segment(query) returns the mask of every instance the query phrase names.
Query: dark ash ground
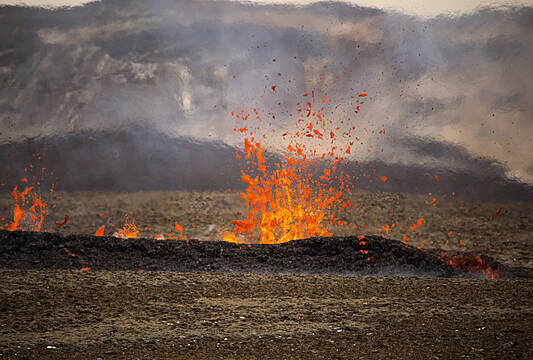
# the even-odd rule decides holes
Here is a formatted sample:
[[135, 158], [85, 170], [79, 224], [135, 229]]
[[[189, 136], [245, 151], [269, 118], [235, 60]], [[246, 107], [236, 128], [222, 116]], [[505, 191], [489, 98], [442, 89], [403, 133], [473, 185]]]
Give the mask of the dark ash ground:
[[[532, 248], [533, 214], [530, 203], [441, 199], [437, 207], [427, 206], [425, 196], [389, 193], [358, 193], [350, 201], [357, 205], [344, 221], [365, 225], [365, 233], [381, 235], [383, 224], [397, 224], [387, 237], [400, 240], [404, 232], [421, 217], [427, 221], [422, 227], [408, 233], [409, 247], [379, 237], [368, 237], [369, 256], [363, 257], [357, 240], [333, 225], [332, 232], [340, 237], [327, 243], [318, 239], [262, 250], [258, 247], [193, 241], [188, 246], [182, 241], [126, 240], [75, 235], [92, 234], [103, 224], [110, 235], [123, 225], [126, 212], [134, 219], [142, 237], [151, 238], [172, 231], [175, 221], [181, 224], [189, 238], [217, 240], [245, 210], [238, 193], [179, 191], [123, 193], [105, 192], [54, 192], [54, 199], [47, 199], [49, 212], [43, 228], [55, 234], [0, 233], [0, 358], [74, 358], [263, 359], [454, 358], [532, 358], [533, 314]], [[494, 281], [468, 277], [431, 256], [443, 252], [476, 253], [500, 271], [505, 280]], [[6, 193], [0, 195], [0, 217], [12, 219], [12, 198]], [[54, 222], [63, 220], [67, 213], [71, 220], [58, 230]], [[83, 267], [90, 267], [92, 271], [79, 271]], [[425, 242], [424, 251], [416, 249]], [[492, 217], [501, 208], [499, 217]]]
[[[90, 358], [247, 359], [430, 358], [531, 358], [533, 330], [533, 282], [527, 269], [500, 268], [516, 279], [495, 281], [473, 278], [441, 262], [431, 254], [382, 237], [367, 237], [365, 248], [370, 252], [364, 255], [356, 238], [316, 238], [274, 246], [245, 246], [216, 242], [161, 241], [137, 239], [120, 240], [115, 238], [1, 231], [0, 236], [0, 310], [0, 354], [5, 358], [61, 359], [66, 358]], [[329, 274], [371, 274], [375, 276], [342, 276]], [[92, 271], [80, 271], [80, 267], [91, 267]], [[384, 277], [383, 274], [412, 277]]]
[[533, 330], [532, 302], [533, 288], [530, 280], [494, 281], [475, 279], [440, 279], [257, 274], [223, 274], [166, 272], [100, 271], [89, 272], [58, 270], [2, 270], [0, 349], [3, 358], [59, 359], [64, 358], [144, 359], [149, 358], [182, 359], [285, 359], [289, 358], [350, 359], [364, 358], [383, 359], [450, 359], [465, 358], [488, 359], [528, 359], [533, 355], [531, 345]]
[[[111, 237], [99, 237], [87, 235], [74, 235], [62, 236], [58, 234], [0, 230], [0, 268], [11, 269], [34, 269], [38, 270], [57, 269], [77, 270], [88, 267], [92, 270], [135, 270], [191, 272], [314, 274], [419, 276], [430, 277], [463, 277], [467, 275], [451, 267], [430, 254], [399, 242], [376, 236], [366, 236], [361, 240], [353, 236], [347, 237], [312, 238], [273, 245], [263, 244], [234, 244], [221, 241], [180, 240], [122, 239]], [[514, 270], [521, 277], [527, 276], [526, 268], [521, 272]]]

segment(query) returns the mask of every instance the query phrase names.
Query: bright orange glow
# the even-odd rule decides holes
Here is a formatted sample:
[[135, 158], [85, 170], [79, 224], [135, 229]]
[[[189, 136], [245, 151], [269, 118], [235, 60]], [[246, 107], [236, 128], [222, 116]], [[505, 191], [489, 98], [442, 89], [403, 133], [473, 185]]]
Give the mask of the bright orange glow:
[[423, 224], [425, 221], [425, 219], [421, 218], [417, 220], [417, 224], [415, 224], [411, 226], [410, 225], [409, 231], [411, 231], [417, 228], [420, 228]]
[[186, 235], [183, 235], [183, 227], [177, 223], [175, 223], [175, 227], [176, 231], [178, 231], [180, 234], [181, 239], [184, 240], [188, 241]]
[[104, 234], [104, 232], [105, 226], [103, 225], [96, 231], [95, 236], [103, 236]]
[[223, 236], [223, 241], [239, 244], [239, 243], [238, 239], [236, 235], [232, 233], [229, 233]]
[[[23, 215], [23, 211], [17, 203], [15, 203], [13, 211], [13, 220], [9, 226], [8, 229], [10, 231], [14, 231], [18, 229], [20, 225], [20, 219], [21, 219]], [[14, 192], [15, 190], [16, 192], [16, 186], [15, 188]]]
[[[42, 199], [40, 193], [35, 192], [33, 186], [27, 187], [22, 191], [19, 191], [17, 185], [15, 185], [13, 190], [10, 194], [14, 201], [13, 212], [13, 220], [9, 225], [7, 229], [10, 231], [21, 230], [41, 232], [41, 227], [44, 220], [44, 217], [47, 213], [46, 204]], [[27, 183], [27, 179], [24, 178], [25, 182]]]
[[[41, 178], [44, 172], [44, 167], [36, 176], [34, 173], [35, 166], [31, 163], [24, 171], [26, 176], [20, 179], [21, 185], [15, 185], [10, 194], [14, 201], [13, 208], [13, 219], [6, 226], [0, 226], [0, 228], [5, 228], [10, 231], [33, 231], [38, 232], [42, 230], [45, 215], [48, 213], [47, 207], [47, 203], [43, 200], [41, 192]], [[41, 159], [33, 154], [32, 156], [37, 159]], [[19, 190], [19, 186], [24, 188], [24, 190]], [[2, 186], [8, 185], [3, 182]], [[51, 192], [54, 186], [52, 183]], [[6, 219], [1, 218], [2, 222]]]
[[129, 217], [126, 213], [125, 219], [125, 223], [123, 228], [118, 230], [118, 237], [123, 239], [136, 238], [139, 232], [136, 227], [134, 220], [129, 218]]
[[[242, 173], [241, 180], [247, 184], [247, 189], [240, 194], [246, 205], [246, 212], [243, 219], [233, 221], [234, 232], [223, 236], [223, 240], [234, 243], [247, 242], [254, 242], [271, 244], [317, 236], [332, 236], [329, 227], [336, 222], [338, 213], [345, 210], [353, 205], [346, 199], [345, 194], [350, 193], [350, 184], [337, 168], [343, 161], [343, 155], [350, 152], [351, 130], [338, 136], [330, 129], [341, 129], [330, 120], [324, 106], [327, 96], [323, 96], [319, 106], [314, 106], [315, 93], [313, 90], [311, 99], [297, 109], [299, 114], [293, 131], [285, 131], [281, 136], [286, 145], [286, 150], [280, 161], [267, 169], [263, 146], [256, 138], [268, 139], [267, 136], [275, 133], [264, 128], [264, 123], [254, 129], [251, 125], [234, 127], [244, 136], [244, 156], [249, 166]], [[241, 121], [247, 121], [251, 117], [261, 122], [261, 116], [255, 107], [250, 114], [243, 110], [234, 116]], [[316, 168], [323, 168], [320, 174], [313, 173]], [[281, 142], [279, 138], [273, 142]], [[244, 238], [240, 242], [239, 235]]]

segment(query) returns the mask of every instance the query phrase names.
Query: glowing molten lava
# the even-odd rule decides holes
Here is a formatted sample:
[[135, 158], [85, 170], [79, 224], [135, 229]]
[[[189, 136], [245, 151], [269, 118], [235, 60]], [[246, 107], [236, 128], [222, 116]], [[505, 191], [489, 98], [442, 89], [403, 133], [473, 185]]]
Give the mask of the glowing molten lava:
[[247, 157], [255, 155], [257, 159], [257, 168], [261, 175], [254, 177], [243, 173], [242, 180], [247, 183], [248, 187], [241, 195], [246, 203], [247, 211], [245, 220], [233, 220], [235, 226], [234, 233], [257, 237], [260, 243], [278, 243], [315, 236], [331, 236], [328, 228], [336, 219], [331, 213], [332, 208], [341, 192], [326, 191], [314, 188], [310, 177], [304, 175], [300, 166], [306, 164], [305, 157], [292, 153], [284, 157], [282, 164], [269, 174], [266, 172], [262, 157], [262, 150], [259, 143], [253, 144], [245, 138]]
[[440, 260], [453, 266], [454, 267], [466, 272], [482, 276], [488, 279], [496, 279], [500, 278], [499, 270], [494, 269], [485, 261], [480, 257], [473, 253], [471, 254], [457, 254], [457, 255], [446, 253], [436, 255]]
[[95, 236], [102, 236], [104, 235], [105, 225], [103, 225], [96, 231]]
[[[330, 236], [329, 227], [338, 220], [336, 214], [352, 206], [343, 194], [350, 191], [349, 183], [344, 181], [343, 174], [338, 172], [338, 166], [343, 160], [343, 156], [350, 153], [351, 141], [353, 127], [339, 134], [332, 131], [342, 129], [329, 120], [324, 107], [328, 96], [324, 95], [320, 105], [313, 107], [312, 101], [306, 101], [304, 106], [298, 108], [298, 115], [294, 129], [286, 131], [281, 135], [281, 139], [274, 139], [275, 143], [286, 142], [285, 151], [280, 162], [276, 163], [268, 169], [263, 154], [264, 150], [260, 142], [256, 140], [250, 126], [237, 127], [233, 129], [245, 135], [243, 152], [249, 166], [246, 171], [242, 171], [241, 179], [247, 184], [247, 189], [240, 194], [246, 205], [245, 219], [233, 221], [235, 231], [222, 237], [225, 241], [237, 243], [242, 242], [277, 243], [317, 236]], [[265, 124], [257, 110], [252, 108], [253, 113], [247, 113], [243, 110], [234, 116], [244, 122], [249, 122], [250, 118]], [[268, 131], [255, 136], [265, 139], [276, 131]], [[264, 130], [264, 126], [254, 128], [257, 133]], [[317, 169], [322, 169], [317, 175]]]
[[32, 191], [34, 188], [33, 186], [27, 187], [22, 191], [18, 191], [18, 186], [16, 185], [10, 195], [14, 199], [13, 214], [13, 220], [7, 228], [10, 231], [20, 230], [35, 231], [40, 232], [44, 219], [44, 217], [47, 213], [46, 204], [42, 199], [40, 194]]
[[122, 229], [117, 230], [117, 237], [125, 239], [136, 238], [137, 238], [139, 231], [136, 226], [134, 220], [129, 218], [129, 217], [126, 213], [125, 219], [125, 223]]

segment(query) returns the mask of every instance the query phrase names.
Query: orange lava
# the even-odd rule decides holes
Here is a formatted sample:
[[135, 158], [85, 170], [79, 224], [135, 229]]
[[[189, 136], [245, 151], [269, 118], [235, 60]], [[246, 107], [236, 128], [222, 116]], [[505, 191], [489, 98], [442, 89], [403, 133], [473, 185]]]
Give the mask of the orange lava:
[[69, 216], [67, 215], [66, 214], [63, 222], [55, 222], [55, 223], [58, 228], [60, 228], [67, 224], [69, 220]]
[[[338, 135], [332, 130], [341, 129], [329, 119], [325, 107], [327, 96], [322, 96], [319, 100], [319, 105], [313, 104], [316, 94], [312, 91], [312, 99], [306, 100], [305, 105], [297, 107], [298, 114], [294, 128], [283, 133], [281, 137], [288, 140], [281, 161], [268, 168], [264, 156], [265, 150], [258, 138], [270, 140], [267, 136], [275, 133], [264, 128], [265, 122], [255, 107], [249, 114], [243, 110], [237, 114], [232, 113], [240, 121], [259, 120], [261, 126], [254, 128], [250, 126], [236, 126], [234, 130], [243, 134], [244, 146], [243, 150], [248, 167], [242, 174], [241, 178], [248, 186], [241, 196], [246, 205], [246, 212], [243, 219], [233, 221], [234, 227], [233, 233], [226, 234], [222, 239], [232, 243], [251, 242], [270, 244], [317, 236], [332, 236], [329, 227], [338, 220], [339, 212], [346, 211], [353, 205], [346, 199], [345, 194], [350, 193], [350, 183], [345, 180], [338, 167], [343, 161], [343, 156], [350, 153], [352, 129]], [[320, 173], [316, 173], [317, 167], [322, 169]], [[272, 141], [279, 142], [279, 138]]]
[[500, 279], [499, 271], [493, 268], [485, 261], [480, 257], [473, 253], [471, 254], [466, 254], [452, 255], [447, 253], [443, 253], [436, 256], [440, 259], [440, 260], [466, 272], [476, 274], [482, 276], [487, 279]]
[[[175, 227], [176, 231], [178, 231], [180, 234], [181, 239], [184, 240], [188, 241], [186, 235], [183, 235], [183, 227], [177, 223], [175, 223]], [[171, 234], [166, 234], [169, 235]]]
[[7, 228], [9, 231], [22, 230], [40, 232], [44, 218], [47, 213], [46, 204], [42, 199], [40, 193], [34, 191], [34, 186], [27, 187], [22, 191], [18, 191], [18, 185], [15, 185], [13, 190], [10, 195], [14, 199], [13, 214], [13, 219]]
[[134, 220], [129, 218], [129, 217], [126, 213], [125, 219], [125, 223], [123, 227], [123, 228], [118, 230], [118, 237], [124, 239], [137, 238], [139, 232], [136, 227]]
[[103, 225], [96, 231], [95, 236], [102, 236], [104, 235], [105, 225]]

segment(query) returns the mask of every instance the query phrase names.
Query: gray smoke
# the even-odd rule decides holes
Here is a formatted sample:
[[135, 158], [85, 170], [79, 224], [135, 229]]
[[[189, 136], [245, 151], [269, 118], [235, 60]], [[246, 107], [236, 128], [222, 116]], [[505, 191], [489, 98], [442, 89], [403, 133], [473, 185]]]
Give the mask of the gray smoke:
[[[286, 128], [287, 120], [303, 94], [312, 90], [325, 91], [332, 97], [331, 118], [345, 119], [345, 126], [356, 124], [367, 129], [358, 134], [363, 144], [352, 151], [353, 158], [391, 165], [395, 168], [418, 169], [428, 174], [445, 173], [466, 176], [469, 182], [478, 177], [494, 179], [498, 182], [522, 183], [528, 190], [533, 182], [533, 120], [533, 9], [528, 7], [485, 8], [468, 15], [428, 19], [339, 3], [319, 3], [307, 6], [257, 5], [219, 1], [187, 1], [107, 0], [75, 8], [51, 9], [14, 7], [0, 7], [0, 142], [7, 153], [11, 145], [34, 140], [99, 132], [120, 132], [133, 127], [177, 139], [187, 138], [239, 146], [241, 139], [233, 131], [235, 121], [230, 112], [256, 107], [269, 116], [276, 115], [275, 127]], [[364, 90], [369, 96], [356, 117], [348, 104], [350, 96]], [[139, 154], [154, 147], [141, 141], [136, 145]], [[387, 135], [377, 136], [371, 132], [384, 128]], [[456, 186], [467, 186], [466, 182], [457, 180]], [[369, 145], [378, 151], [366, 152]]]

